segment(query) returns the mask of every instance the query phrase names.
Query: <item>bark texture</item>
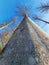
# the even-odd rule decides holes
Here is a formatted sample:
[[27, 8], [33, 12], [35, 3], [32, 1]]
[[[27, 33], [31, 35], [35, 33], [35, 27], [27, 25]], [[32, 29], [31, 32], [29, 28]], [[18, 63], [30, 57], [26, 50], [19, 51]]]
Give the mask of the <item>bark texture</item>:
[[48, 35], [33, 22], [32, 24], [32, 20], [31, 20], [28, 18], [24, 18], [21, 22], [17, 29], [14, 31], [13, 35], [6, 46], [3, 52], [2, 53], [1, 55], [0, 53], [0, 65], [49, 65], [49, 35]]

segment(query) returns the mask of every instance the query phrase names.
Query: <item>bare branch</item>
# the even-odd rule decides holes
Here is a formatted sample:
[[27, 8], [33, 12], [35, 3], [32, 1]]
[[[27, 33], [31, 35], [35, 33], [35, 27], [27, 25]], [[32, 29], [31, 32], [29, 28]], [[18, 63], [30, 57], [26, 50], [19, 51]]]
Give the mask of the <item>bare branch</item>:
[[41, 4], [41, 6], [36, 9], [38, 9], [42, 12], [46, 12], [49, 11], [49, 3], [45, 3], [47, 4]]
[[49, 22], [44, 20], [37, 16], [32, 17], [35, 19], [33, 20], [38, 20], [43, 22], [49, 24]]
[[30, 6], [29, 5], [25, 5], [21, 4], [17, 6], [16, 9], [16, 14], [23, 16], [29, 16], [29, 12]]

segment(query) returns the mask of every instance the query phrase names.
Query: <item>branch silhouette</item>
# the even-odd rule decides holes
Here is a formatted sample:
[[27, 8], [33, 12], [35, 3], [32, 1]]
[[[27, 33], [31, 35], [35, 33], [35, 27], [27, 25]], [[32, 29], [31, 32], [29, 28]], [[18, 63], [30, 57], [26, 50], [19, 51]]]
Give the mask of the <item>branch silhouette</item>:
[[40, 6], [36, 8], [42, 12], [46, 12], [46, 14], [48, 10], [49, 12], [49, 3], [42, 4], [41, 2], [41, 6]]
[[27, 3], [27, 5], [25, 4], [26, 5], [22, 4], [21, 4], [17, 6], [16, 7], [16, 12], [15, 10], [16, 14], [17, 14], [21, 16], [29, 16], [29, 15], [30, 11], [29, 13], [30, 7]]
[[37, 16], [32, 17], [35, 19], [33, 20], [38, 20], [43, 22], [49, 24], [49, 22], [44, 20], [41, 18]]

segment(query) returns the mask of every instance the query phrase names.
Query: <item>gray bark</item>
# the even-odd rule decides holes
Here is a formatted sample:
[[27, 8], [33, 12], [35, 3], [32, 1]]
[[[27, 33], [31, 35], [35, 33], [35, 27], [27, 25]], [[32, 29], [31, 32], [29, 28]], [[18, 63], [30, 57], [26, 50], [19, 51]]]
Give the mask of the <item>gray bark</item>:
[[45, 35], [43, 31], [38, 28], [37, 26], [32, 23], [31, 23], [30, 19], [25, 17], [21, 22], [20, 24], [13, 34], [13, 35], [4, 49], [5, 50], [1, 53], [3, 54], [0, 54], [0, 65], [49, 65], [49, 37]]

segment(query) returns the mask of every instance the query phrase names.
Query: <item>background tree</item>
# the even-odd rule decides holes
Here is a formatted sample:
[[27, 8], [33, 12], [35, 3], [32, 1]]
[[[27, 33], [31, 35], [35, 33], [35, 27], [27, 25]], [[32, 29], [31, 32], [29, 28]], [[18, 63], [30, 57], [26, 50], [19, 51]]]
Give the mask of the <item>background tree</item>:
[[14, 17], [8, 22], [10, 23], [6, 23], [0, 24], [0, 30], [2, 30], [2, 29], [7, 27], [15, 22], [16, 22], [16, 17]]

